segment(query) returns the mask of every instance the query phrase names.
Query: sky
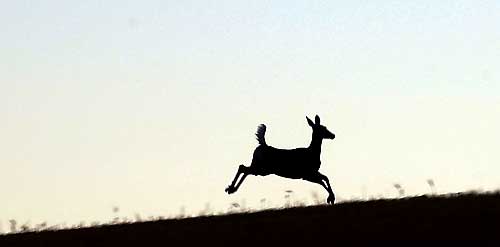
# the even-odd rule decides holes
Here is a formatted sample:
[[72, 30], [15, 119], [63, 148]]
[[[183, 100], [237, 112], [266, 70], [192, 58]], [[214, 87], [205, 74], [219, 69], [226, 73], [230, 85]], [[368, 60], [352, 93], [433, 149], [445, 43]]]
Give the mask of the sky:
[[[315, 192], [324, 201], [328, 195], [320, 185], [272, 176], [247, 178], [237, 193], [230, 195], [223, 193], [241, 164], [249, 165], [256, 142], [254, 134], [259, 123], [267, 124], [266, 140], [269, 145], [285, 149], [309, 146], [312, 132], [304, 117], [319, 114], [323, 125], [336, 134], [336, 139], [323, 141], [320, 172], [328, 176], [338, 199], [398, 196], [393, 183], [401, 184], [409, 196], [431, 193], [426, 179], [434, 179], [438, 193], [451, 193], [476, 189], [493, 190], [500, 188], [500, 129], [500, 28], [500, 1], [388, 1], [223, 1], [45, 1], [3, 1], [0, 10], [0, 197], [0, 231], [7, 231], [9, 219], [33, 225], [45, 221], [51, 224], [108, 221], [114, 217], [157, 216], [196, 215], [207, 207], [213, 212], [225, 212], [235, 202], [253, 209], [284, 206], [286, 190], [291, 190], [293, 200], [311, 203]], [[119, 212], [113, 214], [112, 207], [119, 207]]]

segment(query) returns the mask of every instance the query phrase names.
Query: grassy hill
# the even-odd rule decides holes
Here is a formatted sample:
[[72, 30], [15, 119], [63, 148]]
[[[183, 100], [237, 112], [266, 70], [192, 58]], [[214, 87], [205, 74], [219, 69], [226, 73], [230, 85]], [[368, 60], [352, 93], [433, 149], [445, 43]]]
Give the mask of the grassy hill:
[[216, 246], [247, 246], [272, 245], [279, 246], [316, 245], [327, 246], [374, 245], [396, 245], [400, 246], [417, 245], [465, 244], [475, 246], [500, 246], [500, 192], [481, 194], [457, 194], [434, 197], [423, 196], [393, 200], [382, 200], [342, 203], [331, 206], [325, 205], [226, 215], [156, 221], [66, 230], [21, 233], [0, 236], [0, 246], [12, 247], [21, 246], [187, 246], [193, 245]]

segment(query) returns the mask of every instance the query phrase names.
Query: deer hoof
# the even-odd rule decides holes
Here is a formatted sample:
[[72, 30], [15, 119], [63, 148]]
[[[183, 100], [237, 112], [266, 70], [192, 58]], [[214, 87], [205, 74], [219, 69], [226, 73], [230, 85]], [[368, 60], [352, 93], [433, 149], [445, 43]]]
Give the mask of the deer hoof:
[[335, 200], [335, 196], [332, 194], [333, 195], [329, 195], [329, 197], [327, 199], [327, 203], [332, 204], [333, 205]]
[[226, 192], [229, 194], [231, 194], [235, 192], [235, 188], [233, 186], [229, 186], [225, 189], [225, 193]]

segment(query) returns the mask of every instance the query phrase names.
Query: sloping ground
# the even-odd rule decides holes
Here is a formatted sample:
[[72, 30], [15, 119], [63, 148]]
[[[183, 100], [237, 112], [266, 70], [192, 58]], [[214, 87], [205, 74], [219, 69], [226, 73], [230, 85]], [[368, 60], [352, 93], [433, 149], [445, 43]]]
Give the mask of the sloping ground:
[[367, 244], [371, 246], [386, 245], [396, 245], [400, 246], [417, 245], [433, 246], [437, 245], [466, 244], [470, 246], [500, 246], [500, 193], [489, 193], [487, 194], [459, 194], [436, 197], [416, 197], [397, 200], [381, 200], [362, 202], [343, 203], [332, 206], [318, 206], [267, 211], [252, 213], [147, 222], [68, 230], [25, 233], [0, 236], [0, 246], [12, 247], [21, 246], [187, 246], [193, 245], [216, 246], [295, 246], [299, 245], [344, 246]]

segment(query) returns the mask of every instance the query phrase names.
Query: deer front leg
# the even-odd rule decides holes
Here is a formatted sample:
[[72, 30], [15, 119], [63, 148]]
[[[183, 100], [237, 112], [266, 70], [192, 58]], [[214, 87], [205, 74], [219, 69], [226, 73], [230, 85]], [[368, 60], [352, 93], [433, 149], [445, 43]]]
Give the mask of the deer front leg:
[[322, 174], [318, 172], [319, 175], [322, 180], [326, 183], [327, 187], [328, 188], [326, 188], [329, 193], [329, 198], [328, 196], [327, 201], [329, 204], [333, 204], [335, 200], [335, 196], [332, 189], [327, 176]]
[[[248, 168], [243, 165], [240, 165], [236, 174], [232, 182], [225, 190], [228, 194], [231, 194], [237, 191], [237, 190], [247, 175], [245, 171], [248, 169]], [[238, 180], [239, 176], [243, 173], [244, 174], [242, 178], [236, 186], [235, 185]]]
[[[333, 204], [335, 200], [335, 196], [329, 184], [328, 178], [324, 175], [318, 172], [313, 174], [312, 174], [303, 178], [304, 180], [319, 184], [329, 193], [329, 195], [327, 199], [327, 203], [332, 204]], [[326, 181], [326, 185], [325, 183]]]

